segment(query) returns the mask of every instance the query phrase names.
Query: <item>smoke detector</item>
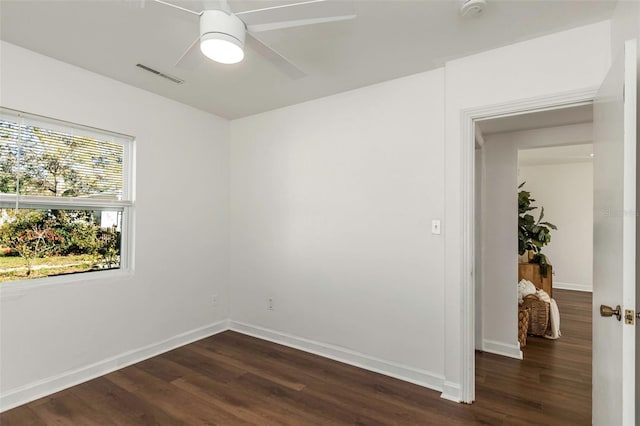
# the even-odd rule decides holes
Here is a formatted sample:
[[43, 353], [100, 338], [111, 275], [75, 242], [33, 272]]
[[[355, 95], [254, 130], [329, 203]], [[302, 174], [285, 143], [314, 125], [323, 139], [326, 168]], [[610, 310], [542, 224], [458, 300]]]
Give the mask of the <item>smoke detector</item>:
[[486, 6], [486, 0], [461, 0], [460, 13], [463, 17], [476, 17], [482, 15]]

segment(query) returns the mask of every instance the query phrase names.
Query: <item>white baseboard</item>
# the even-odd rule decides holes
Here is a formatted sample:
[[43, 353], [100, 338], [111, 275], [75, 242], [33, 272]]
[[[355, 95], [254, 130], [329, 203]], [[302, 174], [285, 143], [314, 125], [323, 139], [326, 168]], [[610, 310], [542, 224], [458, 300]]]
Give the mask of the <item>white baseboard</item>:
[[443, 391], [441, 395], [441, 398], [451, 401], [459, 403], [463, 400], [462, 399], [461, 387], [459, 384], [447, 381], [444, 381], [443, 386]]
[[592, 285], [579, 284], [571, 283], [555, 282], [554, 280], [553, 285], [553, 289], [560, 289], [578, 291], [588, 292], [592, 292], [594, 290], [593, 289]]
[[152, 357], [190, 343], [219, 333], [229, 329], [229, 320], [223, 320], [213, 324], [186, 332], [162, 341], [155, 343], [111, 357], [87, 366], [72, 370], [10, 390], [0, 396], [0, 412], [2, 412], [37, 399], [101, 376]]
[[223, 320], [213, 324], [183, 333], [174, 337], [114, 356], [84, 367], [69, 371], [12, 389], [0, 395], [0, 412], [2, 412], [101, 376], [196, 341], [230, 329], [237, 332], [297, 349], [422, 386], [442, 392], [442, 398], [457, 402], [461, 402], [461, 389], [459, 384], [445, 381], [443, 376], [427, 371], [387, 361], [344, 348], [310, 340], [256, 326], [228, 320]]
[[442, 392], [444, 388], [444, 377], [427, 371], [383, 360], [345, 348], [319, 342], [240, 322], [230, 321], [230, 329], [237, 332], [297, 349], [361, 368]]
[[486, 339], [482, 341], [482, 351], [517, 359], [521, 360], [523, 359], [523, 355], [519, 345], [512, 345], [501, 342], [494, 341]]

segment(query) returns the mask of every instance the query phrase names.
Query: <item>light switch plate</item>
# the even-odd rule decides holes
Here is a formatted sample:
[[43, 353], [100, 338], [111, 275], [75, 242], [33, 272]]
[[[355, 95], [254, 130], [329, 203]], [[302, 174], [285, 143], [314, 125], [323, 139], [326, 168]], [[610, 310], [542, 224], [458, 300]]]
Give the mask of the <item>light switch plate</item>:
[[439, 235], [441, 234], [441, 224], [440, 220], [432, 220], [432, 226], [431, 231], [432, 229], [432, 234]]

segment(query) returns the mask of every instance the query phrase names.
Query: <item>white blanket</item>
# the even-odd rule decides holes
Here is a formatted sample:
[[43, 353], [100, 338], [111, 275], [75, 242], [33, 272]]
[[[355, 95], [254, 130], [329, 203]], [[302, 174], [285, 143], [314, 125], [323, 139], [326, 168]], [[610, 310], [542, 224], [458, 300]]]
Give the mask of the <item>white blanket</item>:
[[549, 303], [550, 307], [549, 315], [550, 313], [550, 325], [547, 334], [543, 337], [550, 339], [556, 339], [561, 336], [560, 327], [560, 316], [558, 307], [556, 301], [550, 297], [548, 293], [541, 289], [537, 289], [533, 283], [524, 279], [518, 283], [518, 303], [522, 304], [524, 299], [527, 295], [534, 294], [541, 300]]
[[537, 289], [536, 292], [537, 295], [539, 299], [547, 303], [551, 303], [551, 298], [547, 292], [541, 289]]
[[556, 301], [553, 299], [551, 299], [550, 308], [550, 325], [549, 330], [544, 337], [550, 339], [556, 339], [561, 336], [560, 327], [560, 316], [558, 307]]
[[535, 286], [532, 282], [525, 279], [522, 279], [518, 284], [518, 304], [522, 304], [525, 296], [532, 294], [536, 294], [537, 290]]
[[550, 304], [549, 319], [550, 322], [549, 329], [544, 337], [550, 339], [556, 339], [561, 336], [560, 327], [560, 316], [558, 307], [556, 301], [549, 296], [543, 289], [537, 290], [537, 295], [539, 299], [546, 302]]

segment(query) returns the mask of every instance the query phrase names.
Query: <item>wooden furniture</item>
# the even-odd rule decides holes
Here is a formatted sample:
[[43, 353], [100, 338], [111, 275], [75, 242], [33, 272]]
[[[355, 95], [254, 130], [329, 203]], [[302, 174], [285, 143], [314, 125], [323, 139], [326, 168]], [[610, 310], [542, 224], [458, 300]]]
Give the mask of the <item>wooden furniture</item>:
[[542, 277], [540, 273], [540, 267], [538, 264], [528, 263], [519, 263], [518, 268], [518, 281], [525, 279], [531, 281], [538, 289], [542, 289], [552, 297], [552, 266], [548, 264], [548, 268], [546, 277]]

